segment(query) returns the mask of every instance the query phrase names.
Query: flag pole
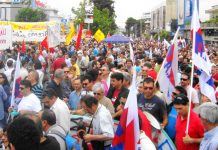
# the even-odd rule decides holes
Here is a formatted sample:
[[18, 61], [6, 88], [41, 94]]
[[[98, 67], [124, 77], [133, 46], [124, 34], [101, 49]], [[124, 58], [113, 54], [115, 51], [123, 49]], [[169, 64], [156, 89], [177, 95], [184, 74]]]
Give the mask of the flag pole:
[[[157, 77], [155, 81], [155, 85], [156, 85], [156, 81], [157, 83], [159, 76], [160, 78], [160, 70], [162, 70], [164, 66], [163, 64], [166, 62], [166, 57], [165, 57], [160, 69], [157, 75]], [[180, 27], [178, 27], [173, 39], [173, 43], [174, 43], [176, 39], [174, 38], [176, 38], [178, 33], [180, 29]], [[167, 53], [168, 55], [169, 50], [169, 48]]]
[[[190, 120], [191, 105], [192, 91], [193, 80], [194, 68], [193, 55], [194, 55], [196, 40], [195, 41], [196, 37], [196, 33], [195, 35], [196, 32], [194, 27], [193, 29], [192, 33], [193, 32], [192, 47], [192, 66], [190, 80], [190, 84], [191, 88], [190, 91], [187, 91], [190, 93], [188, 99], [189, 97], [189, 106], [187, 119], [186, 130], [185, 132], [187, 136], [189, 130]], [[194, 13], [197, 9], [197, 0], [195, 0], [194, 10], [193, 14], [195, 14]], [[195, 20], [194, 22], [193, 20], [192, 23], [196, 24]], [[193, 15], [191, 16], [193, 17]]]

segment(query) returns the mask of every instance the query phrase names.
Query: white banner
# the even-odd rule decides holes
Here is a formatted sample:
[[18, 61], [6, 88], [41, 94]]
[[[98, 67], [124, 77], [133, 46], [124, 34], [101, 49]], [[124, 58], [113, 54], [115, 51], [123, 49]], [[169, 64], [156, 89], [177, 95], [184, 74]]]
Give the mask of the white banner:
[[5, 50], [3, 49], [11, 48], [12, 46], [12, 30], [11, 26], [0, 26], [0, 50]]
[[60, 24], [57, 23], [57, 24], [50, 26], [48, 26], [48, 39], [49, 47], [54, 47], [60, 44], [61, 37], [60, 35], [61, 31], [61, 27]]

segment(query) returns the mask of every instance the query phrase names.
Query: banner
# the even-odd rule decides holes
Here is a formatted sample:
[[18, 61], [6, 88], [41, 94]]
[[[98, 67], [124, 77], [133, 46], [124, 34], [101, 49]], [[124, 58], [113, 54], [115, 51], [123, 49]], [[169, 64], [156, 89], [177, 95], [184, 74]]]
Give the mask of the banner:
[[2, 50], [12, 47], [12, 30], [11, 26], [0, 26], [0, 50]]
[[49, 47], [54, 47], [60, 44], [61, 34], [60, 36], [61, 30], [60, 24], [56, 24], [52, 26], [48, 26], [48, 43]]
[[178, 25], [184, 25], [184, 18], [185, 12], [184, 11], [185, 7], [185, 3], [184, 0], [178, 0], [177, 3], [178, 1], [177, 5], [177, 9], [178, 13], [177, 11], [178, 17]]
[[8, 22], [0, 21], [0, 25], [11, 25], [12, 29], [13, 29], [12, 36], [12, 41], [20, 41], [20, 42], [24, 40], [26, 42], [34, 41], [39, 42], [41, 42], [47, 35], [47, 27], [49, 26], [53, 26], [60, 23], [52, 22], [32, 22], [28, 23], [20, 22]]

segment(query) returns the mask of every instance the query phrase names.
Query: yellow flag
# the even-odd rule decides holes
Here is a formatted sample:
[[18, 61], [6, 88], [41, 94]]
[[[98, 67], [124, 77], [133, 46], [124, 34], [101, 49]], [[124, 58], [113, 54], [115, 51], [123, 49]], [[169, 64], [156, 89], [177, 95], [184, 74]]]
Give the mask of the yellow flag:
[[72, 37], [76, 34], [74, 25], [73, 23], [70, 31], [66, 38], [66, 43], [64, 44], [69, 45], [70, 44]]
[[62, 22], [61, 27], [62, 33], [65, 33], [65, 24], [63, 23]]
[[105, 39], [105, 36], [103, 32], [99, 29], [98, 29], [94, 35], [95, 40], [99, 43], [100, 42], [104, 39]]

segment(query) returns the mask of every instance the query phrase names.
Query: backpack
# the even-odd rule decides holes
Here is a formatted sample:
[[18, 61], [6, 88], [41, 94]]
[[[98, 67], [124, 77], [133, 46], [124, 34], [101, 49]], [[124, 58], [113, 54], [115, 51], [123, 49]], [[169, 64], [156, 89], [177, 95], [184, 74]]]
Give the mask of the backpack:
[[64, 140], [65, 141], [66, 149], [67, 150], [72, 150], [74, 147], [76, 150], [80, 150], [80, 146], [76, 139], [74, 138], [69, 134], [66, 135], [66, 136], [60, 132], [55, 130], [54, 130], [50, 132], [50, 134], [54, 134], [58, 136]]

